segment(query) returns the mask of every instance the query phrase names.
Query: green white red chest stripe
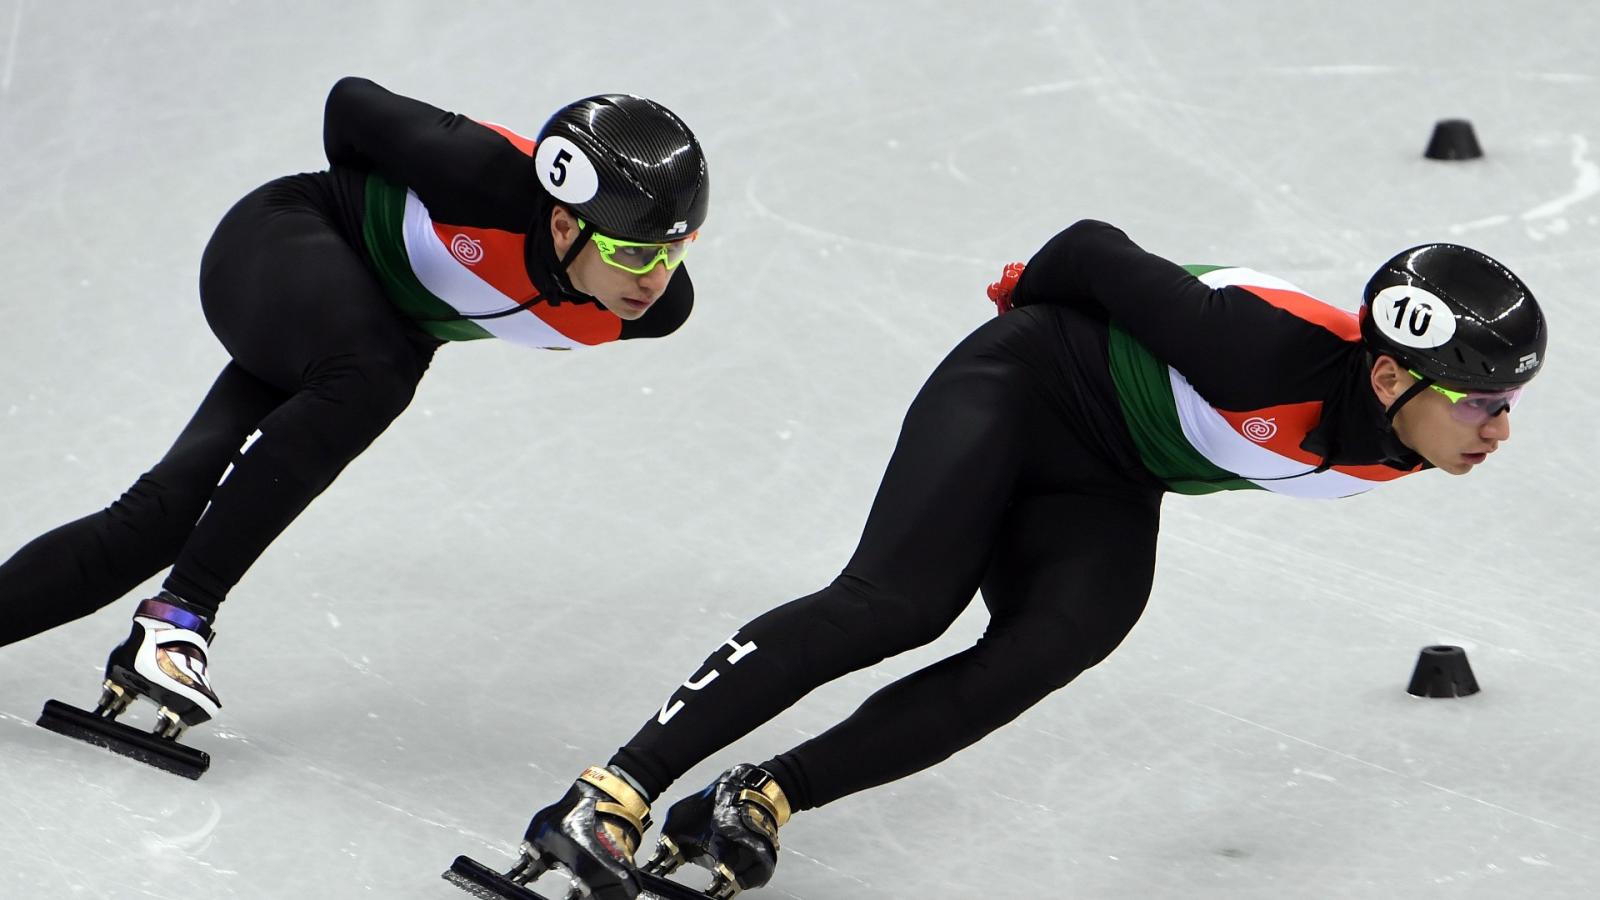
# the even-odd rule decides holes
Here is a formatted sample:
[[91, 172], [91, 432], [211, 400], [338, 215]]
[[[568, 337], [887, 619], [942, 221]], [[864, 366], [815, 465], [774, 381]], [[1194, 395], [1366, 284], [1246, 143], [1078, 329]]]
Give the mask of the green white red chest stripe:
[[[1410, 472], [1384, 465], [1335, 465], [1319, 472], [1322, 459], [1300, 445], [1323, 418], [1322, 400], [1301, 400], [1245, 409], [1224, 408], [1201, 396], [1182, 372], [1157, 360], [1147, 349], [1116, 326], [1111, 327], [1109, 347], [1112, 374], [1128, 425], [1145, 465], [1175, 492], [1197, 494], [1234, 489], [1262, 489], [1295, 497], [1334, 498], [1358, 494]], [[1351, 342], [1360, 340], [1356, 316], [1318, 301], [1286, 281], [1249, 269], [1229, 267], [1188, 267], [1208, 287], [1237, 286], [1253, 298]], [[1271, 372], [1247, 373], [1270, 379]]]
[[[416, 192], [372, 172], [367, 179], [363, 238], [387, 293], [403, 311], [429, 333], [443, 340], [470, 340], [494, 337], [537, 348], [570, 349], [618, 340], [623, 320], [592, 303], [549, 303], [541, 300], [526, 271], [526, 235], [521, 232], [436, 221]], [[534, 142], [499, 126], [487, 125], [529, 156]]]

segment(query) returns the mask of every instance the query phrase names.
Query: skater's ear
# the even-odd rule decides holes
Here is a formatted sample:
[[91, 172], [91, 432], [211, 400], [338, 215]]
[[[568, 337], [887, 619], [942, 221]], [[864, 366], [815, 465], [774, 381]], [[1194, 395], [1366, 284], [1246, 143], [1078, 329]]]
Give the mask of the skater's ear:
[[556, 256], [563, 259], [581, 233], [581, 227], [576, 217], [565, 206], [555, 205], [552, 209], [550, 221], [551, 233]]
[[1404, 367], [1391, 356], [1380, 354], [1375, 358], [1370, 371], [1370, 381], [1375, 394], [1386, 410], [1415, 383], [1415, 379], [1411, 377]]

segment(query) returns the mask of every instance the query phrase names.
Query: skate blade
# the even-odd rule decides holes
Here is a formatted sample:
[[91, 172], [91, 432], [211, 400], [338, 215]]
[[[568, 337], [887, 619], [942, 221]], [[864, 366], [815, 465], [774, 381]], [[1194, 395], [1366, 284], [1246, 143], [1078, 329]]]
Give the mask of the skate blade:
[[641, 898], [652, 897], [661, 900], [715, 900], [711, 895], [656, 874], [639, 871], [636, 876], [642, 889]]
[[[550, 900], [531, 889], [514, 883], [500, 873], [465, 855], [456, 858], [448, 870], [442, 873], [441, 877], [467, 892], [485, 900]], [[637, 877], [641, 887], [640, 900], [711, 900], [709, 895], [659, 876], [638, 872]]]
[[52, 699], [46, 701], [36, 725], [47, 730], [101, 747], [189, 779], [198, 779], [209, 767], [210, 759], [207, 753], [129, 726]]
[[467, 856], [462, 855], [457, 857], [441, 877], [467, 892], [485, 900], [549, 900], [545, 896], [511, 881], [502, 874]]

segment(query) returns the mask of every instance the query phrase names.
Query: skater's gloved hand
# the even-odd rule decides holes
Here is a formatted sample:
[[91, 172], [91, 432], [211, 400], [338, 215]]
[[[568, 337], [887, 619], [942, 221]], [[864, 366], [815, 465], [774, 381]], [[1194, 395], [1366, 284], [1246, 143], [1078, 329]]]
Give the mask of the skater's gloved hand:
[[1013, 262], [1005, 265], [1000, 280], [989, 285], [987, 289], [987, 296], [996, 306], [998, 315], [1006, 313], [1013, 308], [1012, 297], [1017, 284], [1025, 268], [1025, 264], [1020, 262]]

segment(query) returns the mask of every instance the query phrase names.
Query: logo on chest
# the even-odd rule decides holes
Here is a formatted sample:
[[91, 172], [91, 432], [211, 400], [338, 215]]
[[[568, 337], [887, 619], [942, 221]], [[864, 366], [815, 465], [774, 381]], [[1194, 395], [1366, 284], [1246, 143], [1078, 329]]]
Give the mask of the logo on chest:
[[464, 265], [473, 266], [480, 262], [484, 257], [483, 243], [464, 234], [458, 233], [452, 237], [449, 243], [449, 249], [452, 255]]
[[1269, 441], [1279, 432], [1275, 419], [1256, 416], [1244, 421], [1240, 427], [1241, 433], [1250, 440], [1257, 443], [1264, 443]]

